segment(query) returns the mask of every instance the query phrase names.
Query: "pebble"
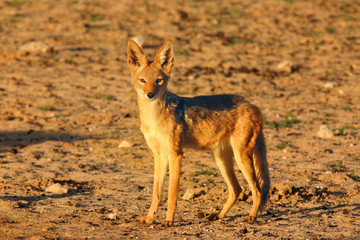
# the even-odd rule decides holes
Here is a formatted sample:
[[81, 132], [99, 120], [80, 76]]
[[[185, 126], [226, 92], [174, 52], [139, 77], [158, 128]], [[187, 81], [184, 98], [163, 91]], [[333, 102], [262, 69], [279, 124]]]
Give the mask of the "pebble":
[[190, 200], [194, 198], [195, 194], [195, 193], [194, 189], [190, 189], [188, 188], [182, 198], [184, 200]]
[[324, 88], [329, 89], [333, 88], [335, 85], [335, 84], [331, 82], [327, 82], [324, 84]]
[[56, 183], [52, 185], [46, 188], [45, 187], [45, 192], [56, 194], [64, 194], [68, 193], [68, 188], [67, 188], [63, 186], [58, 183]]
[[291, 61], [287, 60], [280, 62], [275, 68], [276, 71], [278, 72], [282, 72], [290, 74], [292, 71], [293, 63]]
[[291, 194], [292, 192], [293, 187], [287, 184], [276, 184], [275, 183], [274, 188], [277, 189], [280, 196], [286, 196], [287, 194]]
[[109, 213], [108, 215], [108, 219], [111, 220], [116, 220], [117, 218], [117, 213]]
[[242, 192], [241, 192], [238, 199], [241, 201], [246, 201], [248, 197], [248, 195], [246, 193]]
[[126, 140], [123, 140], [120, 144], [119, 142], [118, 148], [129, 148], [133, 146], [131, 143]]
[[320, 126], [318, 133], [317, 131], [317, 136], [324, 139], [328, 139], [334, 137], [334, 133], [325, 125], [321, 125], [323, 126]]
[[29, 202], [24, 200], [21, 200], [17, 202], [17, 206], [20, 208], [24, 208], [28, 206], [29, 204]]
[[241, 234], [246, 234], [248, 231], [246, 227], [244, 227], [240, 229], [239, 232]]
[[201, 219], [205, 217], [205, 214], [203, 212], [199, 212], [197, 215], [198, 218]]
[[134, 41], [141, 47], [144, 45], [145, 41], [144, 37], [140, 35], [136, 36], [130, 39]]
[[41, 41], [31, 41], [33, 42], [29, 42], [19, 47], [19, 54], [21, 55], [25, 55], [31, 53], [49, 53], [53, 51], [53, 48], [47, 44]]

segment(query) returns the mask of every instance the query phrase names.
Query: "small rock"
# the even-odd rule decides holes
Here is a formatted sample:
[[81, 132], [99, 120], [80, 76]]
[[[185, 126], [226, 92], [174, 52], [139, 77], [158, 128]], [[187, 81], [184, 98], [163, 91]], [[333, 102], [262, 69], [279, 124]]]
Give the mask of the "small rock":
[[59, 183], [56, 183], [52, 185], [46, 188], [45, 187], [45, 192], [56, 194], [64, 194], [68, 193], [68, 188], [65, 187], [60, 185]]
[[326, 89], [330, 89], [334, 87], [335, 85], [335, 84], [331, 82], [327, 82], [324, 84], [324, 88]]
[[290, 185], [286, 184], [276, 184], [275, 183], [274, 188], [278, 190], [278, 194], [281, 196], [286, 196], [288, 194], [292, 193], [292, 187]]
[[292, 72], [293, 64], [291, 61], [287, 60], [281, 62], [275, 67], [275, 71], [277, 72], [281, 72], [290, 74]]
[[317, 136], [324, 139], [328, 139], [334, 137], [334, 133], [325, 125], [321, 125], [323, 126], [320, 126], [318, 133], [317, 131]]
[[19, 151], [15, 148], [11, 148], [10, 151], [12, 154], [17, 154], [18, 152]]
[[18, 207], [20, 208], [24, 208], [28, 206], [29, 204], [29, 202], [24, 200], [21, 200], [17, 202]]
[[145, 40], [143, 36], [140, 35], [136, 36], [130, 39], [136, 42], [141, 48], [145, 42]]
[[332, 154], [333, 152], [333, 150], [331, 149], [325, 149], [324, 152], [327, 153]]
[[201, 219], [205, 217], [205, 214], [203, 212], [199, 212], [197, 215], [198, 218]]
[[190, 200], [194, 198], [195, 194], [195, 193], [194, 189], [187, 189], [185, 193], [182, 198], [184, 200]]
[[129, 148], [133, 146], [131, 143], [126, 140], [123, 140], [120, 144], [119, 142], [118, 148]]
[[357, 66], [354, 64], [353, 63], [350, 67], [351, 72], [355, 72], [357, 70]]
[[238, 199], [241, 201], [246, 201], [248, 197], [248, 195], [246, 193], [242, 192], [241, 192]]
[[117, 213], [109, 213], [107, 217], [109, 220], [116, 220], [117, 218]]
[[31, 53], [49, 53], [53, 51], [53, 48], [47, 44], [41, 41], [33, 41], [22, 45], [19, 49], [19, 54], [21, 55], [25, 55]]
[[248, 231], [246, 227], [244, 227], [240, 229], [239, 232], [241, 234], [246, 234]]

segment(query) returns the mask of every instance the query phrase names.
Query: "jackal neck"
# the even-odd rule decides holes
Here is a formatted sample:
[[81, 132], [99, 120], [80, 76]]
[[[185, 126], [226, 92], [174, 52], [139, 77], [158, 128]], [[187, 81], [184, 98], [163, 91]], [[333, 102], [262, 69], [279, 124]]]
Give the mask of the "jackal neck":
[[138, 103], [140, 119], [142, 123], [146, 121], [155, 121], [153, 120], [157, 118], [165, 111], [166, 105], [166, 93], [165, 96], [157, 98], [157, 99], [151, 101], [141, 96], [138, 96]]

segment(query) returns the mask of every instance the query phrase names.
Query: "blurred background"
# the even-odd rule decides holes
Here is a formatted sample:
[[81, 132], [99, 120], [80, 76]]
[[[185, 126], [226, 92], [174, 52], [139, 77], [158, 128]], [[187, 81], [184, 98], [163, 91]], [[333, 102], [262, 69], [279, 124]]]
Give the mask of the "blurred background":
[[[137, 40], [151, 60], [165, 40], [170, 39], [174, 41], [176, 55], [169, 90], [182, 96], [229, 93], [242, 95], [262, 109], [273, 188], [268, 211], [258, 225], [248, 226], [240, 232], [232, 224], [215, 223], [205, 232], [203, 220], [197, 217], [197, 211], [208, 213], [219, 208], [226, 198], [225, 185], [212, 160], [211, 153], [191, 152], [185, 155], [180, 195], [192, 186], [197, 186], [196, 197], [190, 201], [179, 201], [179, 220], [187, 224], [175, 227], [177, 232], [190, 232], [195, 237], [213, 238], [217, 236], [232, 238], [243, 237], [262, 239], [269, 237], [305, 238], [316, 237], [342, 237], [355, 238], [360, 231], [358, 213], [360, 170], [360, 2], [352, 0], [260, 0], [175, 0], [171, 1], [113, 0], [106, 1], [88, 0], [1, 0], [0, 5], [0, 176], [1, 234], [25, 239], [36, 236], [44, 239], [89, 237], [103, 239], [121, 237], [157, 238], [164, 234], [157, 227], [149, 232], [149, 228], [135, 223], [135, 216], [145, 213], [151, 195], [152, 171], [152, 156], [140, 132], [136, 96], [130, 81], [126, 52], [128, 39]], [[243, 216], [250, 210], [251, 197], [244, 179], [239, 172], [239, 178], [244, 190], [241, 202], [231, 210], [230, 216]], [[67, 189], [67, 194], [48, 193], [44, 190], [56, 182]], [[176, 232], [165, 230], [169, 237], [176, 238]], [[108, 232], [98, 232], [99, 227]]]

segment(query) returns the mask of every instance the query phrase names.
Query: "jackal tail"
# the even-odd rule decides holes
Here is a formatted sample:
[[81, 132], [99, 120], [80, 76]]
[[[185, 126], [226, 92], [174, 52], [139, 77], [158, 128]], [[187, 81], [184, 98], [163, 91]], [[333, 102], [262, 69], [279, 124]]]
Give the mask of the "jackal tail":
[[266, 155], [266, 147], [264, 137], [262, 131], [258, 136], [256, 143], [256, 147], [253, 156], [254, 165], [257, 182], [257, 184], [261, 193], [259, 212], [260, 213], [263, 211], [266, 204], [269, 196], [270, 186], [270, 179], [268, 165]]

